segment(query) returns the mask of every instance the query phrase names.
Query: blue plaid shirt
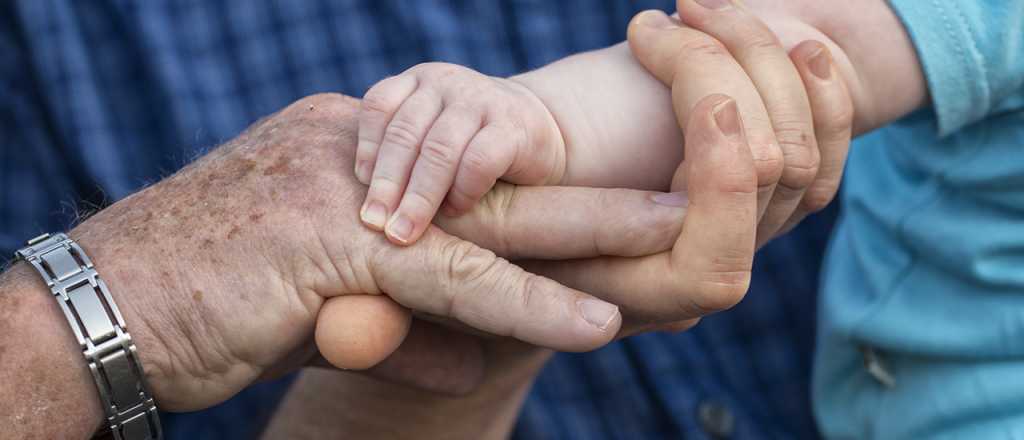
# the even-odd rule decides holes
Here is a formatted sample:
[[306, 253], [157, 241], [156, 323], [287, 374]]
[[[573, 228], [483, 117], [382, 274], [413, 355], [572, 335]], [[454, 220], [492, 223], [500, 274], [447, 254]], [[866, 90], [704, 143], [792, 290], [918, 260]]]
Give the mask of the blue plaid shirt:
[[[673, 9], [672, 0], [456, 1], [303, 1], [194, 0], [162, 1], [102, 0], [13, 0], [0, 3], [0, 251], [7, 255], [37, 232], [67, 229], [79, 211], [100, 208], [172, 172], [203, 151], [233, 137], [252, 122], [311, 92], [336, 91], [359, 97], [374, 82], [424, 61], [445, 61], [466, 65], [491, 75], [512, 75], [578, 52], [604, 47], [624, 40], [627, 21], [638, 11], [650, 8]], [[515, 432], [516, 438], [741, 438], [814, 438], [816, 434], [808, 400], [818, 266], [835, 213], [829, 211], [767, 247], [758, 257], [750, 296], [734, 310], [705, 319], [696, 329], [683, 334], [648, 334], [613, 344], [594, 353], [557, 355], [545, 369], [525, 405]], [[254, 438], [289, 382], [256, 385], [227, 403], [197, 414], [164, 416], [169, 439]]]

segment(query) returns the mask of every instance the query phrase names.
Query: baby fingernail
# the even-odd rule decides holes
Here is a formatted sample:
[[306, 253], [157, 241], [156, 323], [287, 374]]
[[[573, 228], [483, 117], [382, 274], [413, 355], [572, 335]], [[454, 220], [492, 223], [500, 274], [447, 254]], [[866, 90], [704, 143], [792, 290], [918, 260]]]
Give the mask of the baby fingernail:
[[593, 299], [583, 299], [577, 302], [582, 315], [587, 322], [596, 327], [605, 331], [618, 313], [618, 308], [611, 304], [601, 301]]
[[714, 115], [716, 123], [721, 132], [728, 137], [739, 135], [741, 130], [741, 123], [735, 100], [729, 99], [717, 105], [714, 109]]
[[371, 172], [369, 162], [364, 160], [358, 161], [355, 169], [355, 173], [357, 180], [364, 184], [368, 184]]
[[390, 221], [386, 230], [387, 234], [396, 240], [402, 243], [407, 243], [412, 233], [413, 228], [413, 224], [409, 218], [404, 215], [398, 215]]
[[678, 26], [674, 21], [663, 12], [659, 10], [651, 10], [642, 12], [638, 18], [638, 23], [644, 26], [661, 29], [666, 29], [677, 28]]
[[654, 202], [658, 204], [673, 207], [686, 207], [688, 204], [688, 198], [686, 192], [679, 191], [681, 192], [657, 193], [651, 197]]
[[361, 218], [364, 223], [378, 230], [383, 230], [387, 217], [387, 209], [383, 204], [377, 201], [372, 201], [365, 205], [361, 214]]
[[831, 58], [828, 52], [828, 50], [823, 47], [818, 50], [819, 51], [808, 59], [808, 66], [811, 72], [820, 79], [827, 80], [831, 77]]

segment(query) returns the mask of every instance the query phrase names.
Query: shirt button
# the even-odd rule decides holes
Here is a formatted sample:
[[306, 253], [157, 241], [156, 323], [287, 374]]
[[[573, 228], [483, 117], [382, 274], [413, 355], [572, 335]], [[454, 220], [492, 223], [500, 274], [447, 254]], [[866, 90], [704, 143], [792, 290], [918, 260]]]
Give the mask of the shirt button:
[[896, 386], [896, 381], [894, 377], [885, 366], [875, 349], [869, 346], [863, 345], [860, 348], [865, 369], [869, 375], [886, 388], [892, 388]]
[[733, 415], [726, 406], [718, 402], [712, 401], [704, 401], [698, 407], [698, 418], [701, 425], [705, 432], [713, 438], [720, 439], [726, 438], [732, 435], [734, 430], [735, 420]]

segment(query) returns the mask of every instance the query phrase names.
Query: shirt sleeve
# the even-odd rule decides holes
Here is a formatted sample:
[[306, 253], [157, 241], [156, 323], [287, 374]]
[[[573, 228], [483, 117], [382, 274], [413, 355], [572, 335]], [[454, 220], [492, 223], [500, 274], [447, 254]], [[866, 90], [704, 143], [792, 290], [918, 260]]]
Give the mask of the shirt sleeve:
[[926, 76], [934, 110], [937, 116], [940, 135], [948, 135], [997, 111], [1016, 111], [1024, 107], [1024, 14], [1024, 0], [890, 0], [890, 4], [902, 21], [915, 45]]

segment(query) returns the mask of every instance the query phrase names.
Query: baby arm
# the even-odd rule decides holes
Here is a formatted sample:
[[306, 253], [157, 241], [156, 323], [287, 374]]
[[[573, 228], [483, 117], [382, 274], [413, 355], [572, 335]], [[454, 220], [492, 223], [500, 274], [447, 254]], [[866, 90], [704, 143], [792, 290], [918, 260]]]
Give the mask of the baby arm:
[[360, 181], [370, 185], [360, 216], [369, 227], [384, 231], [393, 242], [410, 245], [422, 234], [441, 205], [447, 215], [468, 211], [500, 178], [512, 183], [666, 189], [682, 156], [682, 138], [672, 109], [668, 89], [633, 59], [625, 42], [613, 47], [570, 57], [530, 73], [507, 79], [490, 77], [461, 66], [443, 63], [424, 63], [374, 85], [364, 97], [359, 118], [359, 139], [355, 174]]
[[[364, 99], [360, 120], [356, 176], [370, 188], [360, 216], [368, 226], [385, 231], [393, 242], [410, 245], [424, 231], [443, 202], [449, 215], [468, 210], [499, 178], [515, 183], [668, 189], [682, 154], [682, 137], [671, 106], [669, 90], [635, 60], [624, 42], [613, 47], [572, 56], [535, 71], [507, 79], [489, 77], [463, 67], [441, 63], [422, 64], [373, 86]], [[813, 8], [791, 2], [777, 4], [763, 0], [750, 6], [778, 36], [786, 50], [809, 38], [827, 44], [841, 75], [847, 83], [857, 112], [854, 126], [860, 131], [876, 127], [917, 107], [923, 102], [923, 83], [912, 49], [897, 20], [881, 0], [859, 6], [859, 14], [830, 14], [828, 10], [843, 6], [826, 5]], [[775, 133], [788, 130], [775, 120], [775, 112], [741, 107], [754, 148], [789, 143]], [[741, 47], [742, 34], [729, 35], [726, 28], [702, 13], [685, 15], [682, 21], [725, 42], [728, 47]], [[866, 80], [885, 78], [898, 73], [898, 80], [881, 81], [885, 84], [900, 83], [905, 92], [893, 100], [891, 88], [865, 87]], [[752, 87], [752, 96], [736, 96], [741, 106], [761, 103]], [[889, 31], [883, 45], [872, 39], [879, 27]], [[683, 11], [701, 7], [689, 0], [679, 1]], [[869, 54], [888, 63], [869, 63]], [[864, 62], [855, 65], [847, 50]], [[875, 32], [852, 32], [867, 27]], [[768, 113], [771, 117], [748, 117]]]

